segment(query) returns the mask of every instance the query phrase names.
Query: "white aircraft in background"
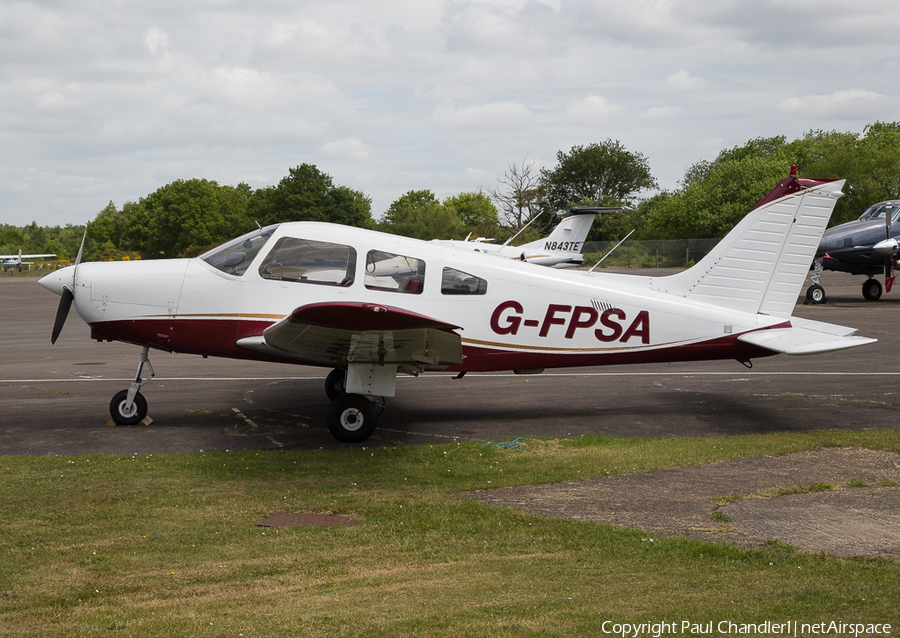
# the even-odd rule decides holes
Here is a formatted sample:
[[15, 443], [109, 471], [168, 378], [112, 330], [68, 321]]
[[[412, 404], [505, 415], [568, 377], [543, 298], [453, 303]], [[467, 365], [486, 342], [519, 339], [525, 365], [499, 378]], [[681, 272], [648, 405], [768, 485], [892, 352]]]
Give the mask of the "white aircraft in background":
[[394, 396], [398, 373], [417, 375], [426, 371], [498, 371], [541, 372], [543, 368], [719, 359], [735, 359], [748, 367], [756, 356], [817, 354], [873, 343], [853, 329], [792, 317], [804, 279], [845, 181], [800, 179], [793, 175], [785, 179], [694, 267], [664, 278], [556, 269], [498, 259], [468, 250], [368, 230], [318, 222], [285, 223], [259, 229], [194, 258], [151, 261], [79, 263], [44, 277], [40, 284], [61, 296], [51, 340], [57, 340], [72, 302], [96, 341], [123, 341], [143, 347], [133, 382], [111, 399], [110, 414], [118, 424], [138, 424], [147, 414], [147, 401], [139, 391], [154, 375], [147, 356], [151, 350], [332, 367], [324, 387], [332, 403], [325, 422], [334, 436], [344, 442], [364, 441], [375, 429], [384, 397]]
[[13, 271], [17, 270], [21, 273], [23, 265], [31, 265], [35, 262], [24, 262], [22, 259], [55, 257], [55, 254], [22, 254], [22, 249], [19, 249], [18, 254], [12, 255], [0, 255], [0, 265], [2, 268], [4, 273], [11, 270]]
[[582, 249], [595, 215], [623, 211], [622, 207], [605, 207], [580, 206], [570, 208], [567, 214], [546, 238], [518, 246], [508, 245], [518, 234], [499, 246], [488, 243], [494, 240], [486, 238], [459, 240], [432, 240], [437, 243], [459, 249], [469, 250], [556, 268], [565, 268], [582, 265], [583, 260]]

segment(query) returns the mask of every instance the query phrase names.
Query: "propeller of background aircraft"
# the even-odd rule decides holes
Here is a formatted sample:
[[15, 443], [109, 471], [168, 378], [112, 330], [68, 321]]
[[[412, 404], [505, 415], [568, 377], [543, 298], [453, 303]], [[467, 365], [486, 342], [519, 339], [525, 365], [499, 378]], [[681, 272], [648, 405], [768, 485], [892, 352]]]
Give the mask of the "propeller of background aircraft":
[[[894, 281], [894, 277], [892, 273], [892, 268], [893, 262], [892, 255], [886, 255], [885, 264], [885, 292], [890, 293]], [[885, 221], [885, 240], [891, 240], [892, 207], [889, 203], [886, 208]]]
[[890, 293], [895, 277], [892, 272], [894, 259], [900, 250], [900, 246], [895, 238], [891, 238], [891, 230], [892, 204], [888, 203], [886, 209], [885, 221], [886, 237], [884, 241], [879, 242], [873, 246], [873, 250], [885, 256], [885, 291]]

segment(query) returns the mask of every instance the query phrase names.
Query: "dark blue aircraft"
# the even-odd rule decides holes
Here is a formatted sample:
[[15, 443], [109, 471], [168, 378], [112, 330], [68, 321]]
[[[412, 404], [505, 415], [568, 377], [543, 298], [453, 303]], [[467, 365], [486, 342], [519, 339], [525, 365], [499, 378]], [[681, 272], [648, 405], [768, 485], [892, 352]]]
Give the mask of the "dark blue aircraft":
[[[818, 282], [823, 269], [868, 276], [861, 286], [864, 299], [872, 301], [878, 300], [884, 291], [890, 292], [894, 279], [893, 269], [900, 251], [900, 246], [897, 239], [900, 235], [900, 200], [890, 200], [877, 203], [870, 207], [857, 219], [826, 230], [821, 241], [812, 266], [810, 279], [814, 283], [807, 289], [806, 296], [808, 300], [819, 303], [825, 300], [825, 290]], [[885, 281], [884, 289], [875, 275], [884, 273]]]

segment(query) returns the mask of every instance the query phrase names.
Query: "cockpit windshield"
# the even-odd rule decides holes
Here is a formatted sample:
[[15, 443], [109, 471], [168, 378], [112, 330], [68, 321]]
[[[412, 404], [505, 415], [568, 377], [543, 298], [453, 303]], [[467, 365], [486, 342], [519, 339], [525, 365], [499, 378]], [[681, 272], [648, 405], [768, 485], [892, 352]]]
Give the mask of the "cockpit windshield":
[[[869, 207], [859, 218], [859, 220], [867, 220], [871, 221], [878, 220], [884, 220], [885, 218], [887, 207], [889, 203], [882, 202]], [[891, 215], [892, 221], [896, 221], [900, 212], [900, 207], [893, 205]]]
[[243, 275], [255, 257], [267, 242], [278, 227], [278, 223], [249, 233], [220, 246], [200, 256], [202, 260], [221, 271], [233, 275], [239, 276]]

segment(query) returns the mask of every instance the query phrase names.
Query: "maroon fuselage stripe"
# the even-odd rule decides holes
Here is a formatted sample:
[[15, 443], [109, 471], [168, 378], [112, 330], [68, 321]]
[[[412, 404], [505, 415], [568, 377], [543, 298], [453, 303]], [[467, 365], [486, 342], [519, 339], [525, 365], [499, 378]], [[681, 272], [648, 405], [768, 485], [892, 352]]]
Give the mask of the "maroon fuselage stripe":
[[[522, 369], [550, 368], [729, 359], [743, 361], [775, 354], [771, 351], [738, 341], [736, 335], [727, 335], [703, 342], [651, 349], [628, 349], [581, 353], [527, 352], [463, 344], [464, 362], [447, 368], [451, 371], [498, 371]], [[91, 323], [92, 338], [106, 341], [115, 340], [172, 352], [231, 358], [302, 364], [303, 361], [268, 356], [240, 348], [235, 343], [241, 338], [260, 335], [274, 321], [235, 319], [174, 319], [158, 318]]]

